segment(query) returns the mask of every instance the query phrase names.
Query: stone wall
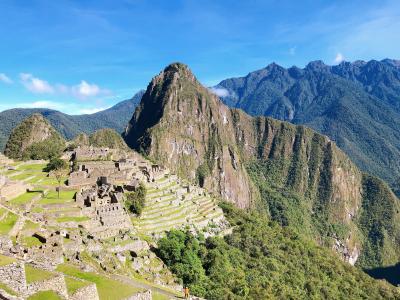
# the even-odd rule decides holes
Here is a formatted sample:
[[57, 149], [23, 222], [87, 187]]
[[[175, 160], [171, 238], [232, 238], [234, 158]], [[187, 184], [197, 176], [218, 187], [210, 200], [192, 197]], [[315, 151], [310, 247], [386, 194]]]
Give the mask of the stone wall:
[[151, 290], [147, 290], [147, 291], [139, 293], [138, 293], [127, 298], [124, 300], [152, 300], [152, 294]]
[[71, 300], [99, 300], [98, 292], [95, 284], [91, 284], [91, 285], [86, 286], [76, 291], [73, 295], [68, 298]]
[[8, 286], [13, 290], [19, 294], [26, 294], [26, 288], [27, 290], [24, 264], [20, 262], [16, 262], [3, 266], [0, 267], [0, 281]]
[[27, 286], [27, 295], [32, 295], [40, 291], [42, 291], [51, 290], [56, 292], [60, 295], [67, 299], [68, 299], [68, 296], [67, 289], [64, 277], [62, 274], [57, 274], [56, 276], [48, 280], [40, 281], [32, 283]]

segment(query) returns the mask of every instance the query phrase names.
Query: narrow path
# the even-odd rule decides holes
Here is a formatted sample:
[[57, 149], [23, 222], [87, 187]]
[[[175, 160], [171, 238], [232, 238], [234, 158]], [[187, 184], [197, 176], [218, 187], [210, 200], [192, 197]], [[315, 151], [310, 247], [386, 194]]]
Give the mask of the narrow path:
[[113, 278], [127, 284], [132, 285], [138, 288], [149, 290], [153, 291], [171, 298], [172, 299], [184, 299], [181, 297], [177, 297], [176, 294], [155, 286], [142, 282], [134, 280], [125, 276], [117, 275], [116, 274], [112, 275], [112, 279]]

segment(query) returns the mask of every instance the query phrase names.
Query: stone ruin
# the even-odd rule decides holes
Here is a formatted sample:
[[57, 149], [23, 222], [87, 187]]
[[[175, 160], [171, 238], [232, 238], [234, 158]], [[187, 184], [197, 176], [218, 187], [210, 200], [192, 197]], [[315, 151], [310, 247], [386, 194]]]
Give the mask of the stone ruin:
[[107, 148], [100, 148], [91, 146], [87, 147], [88, 146], [83, 146], [81, 147], [77, 147], [72, 154], [73, 158], [74, 159], [78, 161], [85, 161], [106, 160], [111, 160], [113, 155], [115, 151], [111, 149]]
[[89, 233], [100, 239], [105, 239], [116, 235], [125, 230], [132, 230], [132, 224], [128, 214], [125, 210], [123, 203], [123, 193], [124, 191], [122, 187], [113, 185], [108, 182], [106, 177], [101, 177], [96, 184], [89, 188], [84, 188], [76, 194], [76, 203], [82, 210], [82, 214], [90, 218], [90, 221], [85, 222], [85, 226]]
[[22, 194], [24, 193], [32, 187], [30, 185], [20, 181], [13, 181], [2, 175], [0, 175], [0, 200], [8, 200], [17, 197]]
[[[166, 170], [162, 167], [158, 165], [152, 165], [138, 156], [132, 153], [128, 158], [124, 157], [116, 161], [108, 160], [103, 160], [81, 161], [74, 158], [77, 165], [77, 170], [70, 173], [68, 180], [68, 185], [71, 186], [78, 187], [94, 185], [100, 177], [107, 177], [109, 182], [116, 184], [121, 184], [136, 185], [138, 180], [150, 182], [165, 175]], [[106, 148], [90, 148], [94, 151], [95, 149], [99, 153], [108, 153]]]

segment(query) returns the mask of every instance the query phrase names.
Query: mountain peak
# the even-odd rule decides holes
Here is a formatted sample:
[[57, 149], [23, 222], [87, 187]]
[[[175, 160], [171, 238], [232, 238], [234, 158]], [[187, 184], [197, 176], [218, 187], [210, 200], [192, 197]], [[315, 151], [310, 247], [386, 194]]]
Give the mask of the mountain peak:
[[325, 64], [322, 60], [314, 60], [316, 61], [312, 61], [307, 64], [306, 69], [315, 70], [320, 70], [329, 68], [329, 66]]

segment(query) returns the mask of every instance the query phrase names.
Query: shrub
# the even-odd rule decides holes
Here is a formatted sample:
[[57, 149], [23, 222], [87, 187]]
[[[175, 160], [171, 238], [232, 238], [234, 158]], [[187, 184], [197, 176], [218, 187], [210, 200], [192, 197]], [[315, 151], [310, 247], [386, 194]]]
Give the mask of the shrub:
[[144, 185], [140, 184], [136, 191], [129, 193], [127, 193], [126, 198], [125, 204], [127, 208], [129, 211], [138, 215], [141, 215], [142, 212], [144, 207], [146, 194], [146, 189]]

